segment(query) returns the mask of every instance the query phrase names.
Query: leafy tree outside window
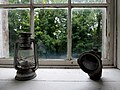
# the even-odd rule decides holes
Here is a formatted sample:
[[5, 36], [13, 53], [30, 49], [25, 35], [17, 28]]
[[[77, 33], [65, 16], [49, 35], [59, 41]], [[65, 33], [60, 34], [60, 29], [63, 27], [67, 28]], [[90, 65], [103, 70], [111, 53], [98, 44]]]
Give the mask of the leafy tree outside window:
[[[35, 8], [34, 11], [34, 20], [35, 24], [34, 29], [35, 37], [38, 42], [38, 53], [40, 58], [53, 58], [51, 59], [60, 58], [66, 58], [67, 50], [67, 25], [68, 19], [67, 14], [68, 10], [66, 8], [62, 9], [64, 8], [55, 9], [57, 8], [44, 8], [46, 9], [40, 8]], [[72, 8], [72, 49], [73, 57], [76, 58], [79, 56], [77, 55], [85, 51], [92, 49], [93, 46], [97, 46], [101, 51], [102, 39], [102, 10], [98, 8], [91, 9], [89, 8], [77, 8], [79, 9]], [[30, 10], [28, 9], [22, 9], [24, 10], [17, 8], [19, 9], [12, 10], [8, 10], [9, 23], [10, 43], [9, 41], [10, 47], [10, 55], [13, 56], [14, 43], [16, 39], [16, 37], [19, 33], [20, 32], [29, 32], [30, 30]], [[49, 3], [67, 3], [67, 0], [62, 0], [58, 2], [58, 0], [36, 0], [33, 2], [37, 3], [41, 3], [45, 4]], [[29, 1], [19, 0], [17, 1], [13, 0], [9, 0], [9, 3], [15, 3], [13, 4], [20, 3], [25, 3], [23, 4], [29, 3]], [[91, 0], [73, 0], [70, 2], [89, 2]], [[93, 2], [102, 2], [102, 0], [93, 0]]]

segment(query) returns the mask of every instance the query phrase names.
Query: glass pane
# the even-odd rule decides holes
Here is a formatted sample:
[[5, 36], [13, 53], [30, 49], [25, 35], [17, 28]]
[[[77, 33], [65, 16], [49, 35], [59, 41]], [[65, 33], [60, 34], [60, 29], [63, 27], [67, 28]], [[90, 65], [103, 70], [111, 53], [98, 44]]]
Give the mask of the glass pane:
[[38, 40], [38, 52], [39, 58], [43, 58], [56, 59], [62, 59], [66, 57], [67, 38], [67, 9], [35, 9], [35, 30], [36, 40]]
[[106, 0], [71, 0], [72, 3], [106, 3]]
[[53, 4], [64, 3], [68, 3], [68, 0], [34, 0], [34, 4], [35, 3], [39, 4], [37, 3], [44, 4]]
[[[73, 57], [75, 58], [79, 58], [77, 57], [81, 54], [80, 53], [90, 50], [94, 47], [97, 47], [101, 52], [102, 46], [102, 32], [105, 28], [106, 22], [105, 24], [106, 19], [106, 15], [103, 15], [107, 13], [103, 13], [107, 10], [105, 8], [101, 9], [98, 8], [94, 9], [90, 8], [90, 9], [85, 8], [81, 9], [83, 8], [79, 9], [73, 9], [72, 12], [72, 35], [73, 33], [72, 38], [72, 47]], [[104, 27], [103, 25], [104, 23]], [[105, 38], [104, 36], [103, 38]]]
[[0, 4], [29, 4], [30, 2], [30, 0], [0, 0]]
[[9, 10], [8, 11], [8, 19], [9, 33], [9, 48], [10, 56], [11, 58], [14, 54], [14, 44], [17, 39], [18, 36], [17, 35], [21, 32], [25, 31], [26, 32], [30, 32], [30, 13], [29, 15], [30, 11], [29, 9], [11, 9]]

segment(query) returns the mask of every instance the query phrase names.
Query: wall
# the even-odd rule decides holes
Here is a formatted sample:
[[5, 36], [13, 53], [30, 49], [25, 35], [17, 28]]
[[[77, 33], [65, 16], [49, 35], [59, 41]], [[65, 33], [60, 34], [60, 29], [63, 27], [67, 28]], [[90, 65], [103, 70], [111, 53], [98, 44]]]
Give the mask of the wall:
[[117, 0], [117, 66], [120, 70], [120, 0]]

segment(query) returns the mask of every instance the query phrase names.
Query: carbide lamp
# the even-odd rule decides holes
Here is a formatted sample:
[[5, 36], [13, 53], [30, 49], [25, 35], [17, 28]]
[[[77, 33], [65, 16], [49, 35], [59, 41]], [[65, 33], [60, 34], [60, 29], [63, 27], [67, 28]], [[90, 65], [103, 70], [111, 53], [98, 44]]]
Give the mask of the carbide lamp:
[[81, 69], [89, 75], [90, 79], [95, 80], [99, 80], [101, 78], [102, 72], [102, 62], [101, 57], [101, 53], [100, 51], [99, 53], [97, 48], [93, 48], [93, 50], [86, 52], [85, 52], [81, 54], [80, 55], [77, 61]]
[[32, 79], [36, 77], [36, 75], [35, 71], [36, 71], [38, 67], [38, 62], [37, 51], [36, 47], [37, 49], [37, 45], [34, 39], [31, 39], [31, 33], [29, 32], [23, 32], [19, 34], [19, 37], [15, 44], [15, 48], [14, 61], [14, 66], [17, 71], [17, 75], [15, 77], [16, 81], [17, 80], [23, 81]]

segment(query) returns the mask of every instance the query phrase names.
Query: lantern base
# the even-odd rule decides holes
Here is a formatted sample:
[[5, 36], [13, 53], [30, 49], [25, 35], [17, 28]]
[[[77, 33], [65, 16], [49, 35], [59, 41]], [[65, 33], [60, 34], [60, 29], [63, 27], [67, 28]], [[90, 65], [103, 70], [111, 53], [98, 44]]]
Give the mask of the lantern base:
[[16, 74], [15, 79], [21, 81], [25, 81], [30, 80], [36, 77], [36, 75], [35, 71], [34, 71], [31, 69], [19, 69], [17, 72], [17, 76]]

